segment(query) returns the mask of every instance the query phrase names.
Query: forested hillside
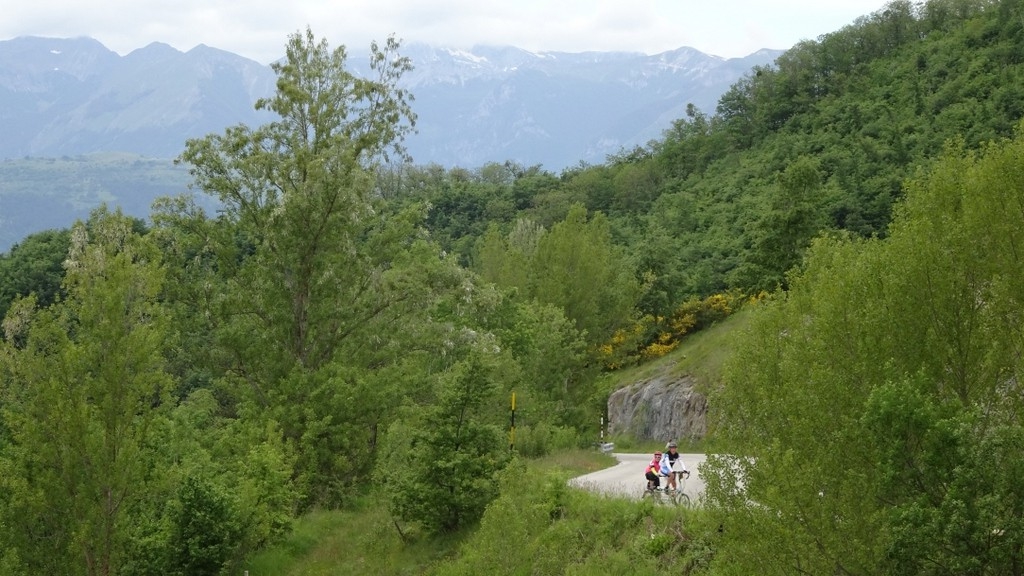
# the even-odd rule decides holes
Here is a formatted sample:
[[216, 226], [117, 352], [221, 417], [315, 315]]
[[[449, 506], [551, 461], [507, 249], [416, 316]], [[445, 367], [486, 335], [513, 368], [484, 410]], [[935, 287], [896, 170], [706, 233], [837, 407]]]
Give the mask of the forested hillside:
[[[104, 208], [69, 230], [31, 235], [0, 259], [0, 574], [219, 574], [285, 537], [295, 519], [310, 510], [358, 509], [367, 493], [378, 497], [402, 543], [409, 531], [439, 541], [484, 526], [445, 570], [526, 572], [471, 547], [492, 541], [519, 496], [535, 504], [520, 544], [548, 553], [575, 539], [573, 513], [601, 516], [589, 505], [529, 478], [516, 460], [592, 441], [608, 395], [599, 374], [665, 354], [684, 337], [754, 301], [758, 303], [723, 383], [708, 383], [718, 420], [712, 440], [740, 459], [720, 459], [709, 471], [709, 505], [697, 540], [685, 524], [639, 509], [615, 513], [614, 530], [651, 529], [650, 539], [606, 538], [628, 548], [609, 554], [619, 566], [650, 566], [659, 557], [690, 573], [1018, 573], [1022, 567], [1019, 389], [1023, 366], [1020, 234], [1023, 212], [1020, 139], [1010, 140], [1024, 110], [1024, 9], [1018, 1], [934, 0], [918, 5], [900, 0], [838, 32], [795, 46], [773, 66], [757, 69], [727, 92], [711, 117], [691, 108], [660, 141], [560, 173], [498, 161], [473, 170], [405, 165], [403, 140], [416, 122], [413, 102], [398, 81], [411, 65], [393, 39], [373, 48], [371, 80], [345, 72], [345, 54], [307, 31], [288, 38], [286, 59], [274, 65], [279, 91], [258, 105], [278, 119], [188, 141], [179, 161], [224, 210], [208, 215], [188, 197], [162, 199], [147, 223]], [[517, 396], [516, 451], [506, 429], [511, 392]], [[581, 573], [602, 568], [600, 549], [578, 559]], [[570, 559], [548, 555], [545, 560], [565, 572]], [[494, 505], [501, 485], [515, 489]]]
[[382, 180], [383, 193], [429, 199], [433, 207], [428, 221], [436, 239], [467, 262], [479, 266], [478, 239], [494, 223], [507, 235], [522, 217], [545, 228], [562, 219], [574, 202], [607, 215], [616, 243], [626, 248], [639, 273], [651, 272], [654, 280], [642, 303], [646, 312], [666, 316], [677, 303], [689, 295], [705, 296], [733, 288], [745, 290], [773, 289], [784, 283], [784, 272], [799, 261], [802, 250], [821, 229], [843, 229], [864, 237], [884, 236], [903, 181], [936, 156], [948, 140], [960, 137], [970, 149], [994, 138], [1009, 136], [1024, 112], [1024, 38], [1019, 4], [986, 0], [938, 0], [917, 5], [908, 1], [895, 2], [841, 30], [795, 46], [770, 67], [760, 67], [728, 91], [710, 118], [692, 107], [660, 141], [615, 155], [602, 165], [571, 169], [558, 176], [527, 167], [494, 164], [473, 172], [412, 167]]

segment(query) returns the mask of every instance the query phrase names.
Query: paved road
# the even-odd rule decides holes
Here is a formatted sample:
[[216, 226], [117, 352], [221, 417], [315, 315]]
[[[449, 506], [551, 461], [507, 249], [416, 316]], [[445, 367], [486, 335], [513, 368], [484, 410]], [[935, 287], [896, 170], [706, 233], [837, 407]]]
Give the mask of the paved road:
[[[569, 484], [585, 488], [604, 494], [617, 495], [639, 499], [645, 487], [644, 469], [651, 458], [651, 454], [633, 454], [613, 453], [612, 456], [619, 460], [619, 465], [571, 479]], [[685, 482], [684, 490], [690, 497], [693, 502], [697, 502], [704, 491], [704, 483], [698, 472], [698, 465], [704, 462], [705, 454], [680, 454], [691, 474]]]

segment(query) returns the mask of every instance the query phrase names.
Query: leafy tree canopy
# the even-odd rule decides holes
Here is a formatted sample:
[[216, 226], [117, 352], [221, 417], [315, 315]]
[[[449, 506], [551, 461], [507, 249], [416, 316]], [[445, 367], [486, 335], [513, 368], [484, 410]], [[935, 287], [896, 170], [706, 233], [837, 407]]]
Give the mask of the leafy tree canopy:
[[718, 433], [728, 452], [753, 458], [719, 457], [708, 470], [709, 501], [729, 527], [728, 551], [721, 554], [724, 563], [771, 573], [812, 572], [931, 574], [941, 572], [972, 574], [1015, 573], [1021, 562], [1020, 510], [1024, 509], [1024, 485], [1019, 476], [1022, 429], [1020, 423], [1024, 308], [1020, 221], [1024, 208], [1023, 136], [989, 146], [976, 155], [954, 145], [931, 170], [911, 180], [886, 239], [859, 239], [848, 234], [820, 240], [811, 247], [805, 271], [792, 277], [792, 289], [759, 312], [752, 333], [742, 340], [725, 383], [713, 400], [720, 407]]

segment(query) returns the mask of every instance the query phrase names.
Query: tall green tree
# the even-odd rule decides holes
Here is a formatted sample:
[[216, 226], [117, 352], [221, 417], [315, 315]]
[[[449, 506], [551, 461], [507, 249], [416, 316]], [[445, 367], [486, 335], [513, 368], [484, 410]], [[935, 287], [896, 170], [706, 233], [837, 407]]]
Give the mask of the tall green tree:
[[[253, 312], [267, 315], [259, 321], [277, 334], [280, 352], [290, 360], [314, 368], [328, 360], [337, 344], [353, 326], [323, 316], [325, 302], [357, 287], [356, 281], [329, 281], [359, 259], [347, 258], [373, 226], [368, 195], [373, 181], [368, 166], [389, 153], [405, 154], [400, 143], [414, 121], [406, 92], [396, 86], [401, 74], [412, 68], [408, 59], [397, 56], [398, 43], [390, 38], [384, 48], [371, 46], [371, 63], [376, 79], [359, 78], [347, 71], [345, 47], [329, 50], [325, 40], [317, 41], [309, 30], [290, 36], [284, 61], [272, 66], [278, 77], [276, 96], [258, 101], [256, 108], [275, 112], [281, 119], [255, 129], [238, 125], [225, 133], [189, 141], [180, 160], [188, 164], [199, 188], [219, 197], [244, 240], [256, 251], [236, 281], [247, 284], [243, 299], [256, 299]], [[365, 263], [352, 272], [359, 279], [367, 272]], [[259, 265], [261, 278], [245, 278]]]
[[384, 46], [371, 45], [371, 77], [357, 77], [347, 70], [345, 48], [331, 49], [309, 31], [289, 37], [284, 61], [273, 66], [278, 78], [276, 95], [257, 104], [280, 118], [259, 128], [240, 126], [188, 143], [181, 160], [189, 165], [198, 187], [219, 197], [226, 209], [223, 223], [212, 230], [217, 269], [226, 278], [222, 293], [210, 300], [217, 322], [217, 341], [228, 361], [224, 384], [233, 394], [241, 414], [280, 424], [283, 436], [297, 450], [296, 473], [308, 503], [335, 503], [370, 470], [379, 425], [389, 418], [402, 393], [410, 393], [397, 365], [419, 361], [416, 353], [405, 353], [424, 332], [417, 328], [438, 291], [459, 281], [453, 267], [420, 231], [423, 210], [413, 205], [395, 214], [373, 205], [375, 165], [393, 155], [403, 156], [402, 140], [414, 123], [409, 94], [397, 85], [402, 74], [411, 68], [409, 60], [398, 55], [398, 42], [390, 38]]
[[812, 238], [820, 232], [825, 225], [823, 189], [818, 162], [811, 158], [801, 157], [791, 164], [780, 174], [766, 213], [757, 225], [757, 234], [750, 258], [758, 270], [751, 274], [756, 280], [756, 284], [748, 287], [754, 289], [773, 290], [780, 286], [785, 287], [785, 274], [799, 263]]
[[618, 328], [630, 319], [643, 292], [643, 288], [635, 277], [631, 263], [621, 250], [613, 244], [608, 219], [600, 212], [590, 215], [584, 206], [576, 203], [563, 221], [558, 223], [548, 232], [527, 220], [519, 220], [512, 232], [506, 238], [495, 228], [491, 229], [481, 244], [478, 257], [478, 269], [486, 280], [520, 291], [523, 297], [559, 307], [591, 345], [604, 341]]
[[533, 275], [530, 286], [532, 293], [539, 301], [560, 306], [583, 334], [588, 343], [595, 344], [607, 339], [634, 314], [636, 304], [642, 294], [642, 287], [636, 278], [630, 263], [613, 243], [607, 218], [599, 212], [589, 215], [584, 207], [577, 205], [571, 208], [565, 219], [540, 238], [533, 264]]
[[91, 227], [75, 224], [64, 286], [67, 300], [40, 310], [32, 298], [17, 302], [4, 324], [6, 338], [2, 353], [7, 366], [0, 398], [10, 442], [0, 448], [0, 493], [0, 541], [26, 573], [104, 575], [117, 574], [124, 560], [129, 511], [146, 493], [154, 459], [149, 430], [166, 410], [171, 379], [164, 371], [163, 353], [169, 328], [165, 309], [159, 299], [164, 274], [158, 249], [133, 231], [132, 219], [102, 210], [91, 218]]

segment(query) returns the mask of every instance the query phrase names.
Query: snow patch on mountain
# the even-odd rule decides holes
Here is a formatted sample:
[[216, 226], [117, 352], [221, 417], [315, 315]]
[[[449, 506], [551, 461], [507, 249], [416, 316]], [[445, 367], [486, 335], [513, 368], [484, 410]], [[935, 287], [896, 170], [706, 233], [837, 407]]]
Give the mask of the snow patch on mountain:
[[[620, 148], [646, 144], [683, 115], [688, 103], [712, 113], [720, 95], [753, 66], [771, 63], [781, 52], [762, 50], [742, 59], [724, 59], [687, 47], [652, 55], [633, 52], [585, 52], [531, 51], [509, 46], [444, 47], [413, 43], [399, 50], [415, 67], [402, 77], [402, 86], [414, 94], [413, 108], [418, 116], [417, 131], [405, 141], [416, 162], [469, 167], [508, 160], [558, 170], [582, 162], [600, 162]], [[24, 37], [0, 42], [0, 117], [4, 122], [5, 138], [0, 141], [0, 158], [71, 155], [115, 151], [169, 158], [181, 153], [185, 141], [240, 123], [256, 126], [270, 120], [269, 113], [254, 111], [255, 100], [273, 94], [276, 79], [269, 66], [202, 44], [184, 52], [157, 41], [121, 57], [90, 38], [65, 39]], [[350, 47], [348, 64], [355, 75], [369, 75], [369, 52]]]

